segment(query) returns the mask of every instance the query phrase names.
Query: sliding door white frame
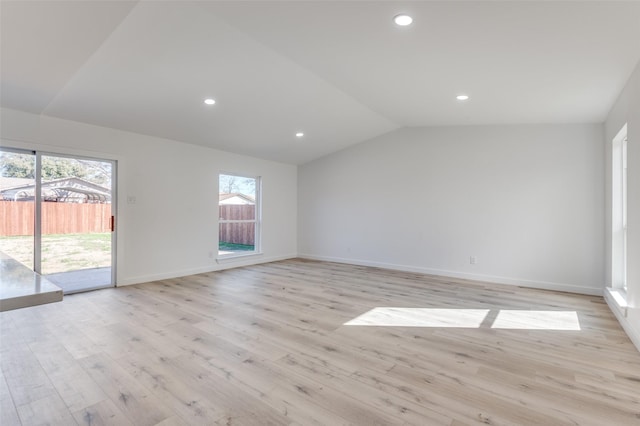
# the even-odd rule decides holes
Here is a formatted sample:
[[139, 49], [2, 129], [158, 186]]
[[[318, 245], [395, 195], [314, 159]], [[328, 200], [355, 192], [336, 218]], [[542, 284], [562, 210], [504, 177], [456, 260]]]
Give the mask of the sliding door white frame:
[[46, 156], [103, 162], [111, 164], [111, 215], [112, 219], [111, 240], [111, 281], [110, 286], [116, 286], [117, 270], [116, 253], [117, 245], [117, 161], [113, 160], [78, 155], [49, 152], [7, 147], [2, 146], [0, 150], [11, 153], [32, 155], [35, 157], [34, 216], [34, 247], [33, 270], [38, 273], [42, 273], [42, 267], [41, 263], [42, 257], [42, 196], [41, 192], [42, 178], [42, 157]]

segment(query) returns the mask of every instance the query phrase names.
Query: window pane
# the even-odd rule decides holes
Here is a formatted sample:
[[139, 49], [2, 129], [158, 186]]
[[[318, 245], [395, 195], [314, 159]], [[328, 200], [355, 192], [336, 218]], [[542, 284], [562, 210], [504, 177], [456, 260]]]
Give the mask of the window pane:
[[612, 287], [615, 289], [622, 289], [626, 288], [627, 272], [627, 164], [627, 125], [625, 124], [612, 141], [612, 168], [611, 172], [612, 186], [612, 202], [611, 206], [612, 232], [611, 236], [612, 264], [611, 273]]
[[622, 214], [623, 228], [627, 229], [626, 228], [627, 224], [627, 186], [628, 182], [627, 177], [627, 139], [625, 138], [622, 142]]
[[627, 139], [625, 138], [622, 142], [622, 219], [623, 245], [622, 249], [623, 263], [623, 268], [622, 285], [625, 290], [627, 290], [628, 284], [627, 280], [628, 274], [627, 275], [628, 259], [628, 246], [627, 223], [627, 201], [628, 196], [627, 189], [628, 191], [627, 160]]
[[243, 176], [220, 174], [219, 179], [219, 255], [241, 254], [245, 252], [255, 251], [256, 247], [257, 210], [256, 205], [257, 179]]

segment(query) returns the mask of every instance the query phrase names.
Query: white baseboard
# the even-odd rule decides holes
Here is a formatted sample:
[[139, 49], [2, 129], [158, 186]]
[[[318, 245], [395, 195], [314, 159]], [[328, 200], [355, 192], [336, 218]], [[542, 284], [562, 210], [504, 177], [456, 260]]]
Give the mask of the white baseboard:
[[375, 267], [387, 269], [456, 278], [541, 289], [591, 295], [603, 295], [602, 289], [558, 283], [520, 279], [505, 277], [436, 269], [361, 260], [304, 254], [289, 254], [291, 255], [266, 257], [260, 256], [250, 256], [226, 259], [222, 262], [197, 268], [119, 279], [117, 286], [123, 286], [174, 278], [257, 264], [284, 260], [298, 257], [306, 259]]
[[118, 280], [117, 287], [125, 286], [156, 281], [176, 278], [234, 268], [289, 259], [297, 257], [295, 254], [280, 256], [273, 256], [267, 257], [258, 255], [252, 256], [243, 256], [236, 258], [227, 258], [222, 262], [201, 267], [155, 274], [145, 275], [121, 279]]
[[462, 272], [427, 268], [361, 260], [312, 255], [308, 254], [299, 254], [298, 257], [306, 259], [375, 267], [394, 270], [440, 276], [464, 279], [532, 288], [581, 294], [602, 296], [603, 292], [602, 288], [596, 288], [580, 286], [569, 284], [529, 280], [497, 276], [477, 274]]
[[[622, 302], [616, 291], [608, 287], [605, 290], [604, 295], [605, 301], [616, 318], [623, 328], [629, 338], [640, 352], [640, 330], [635, 328], [629, 319], [630, 316], [633, 316], [633, 309], [628, 307], [625, 302]], [[640, 314], [635, 315], [640, 318]]]

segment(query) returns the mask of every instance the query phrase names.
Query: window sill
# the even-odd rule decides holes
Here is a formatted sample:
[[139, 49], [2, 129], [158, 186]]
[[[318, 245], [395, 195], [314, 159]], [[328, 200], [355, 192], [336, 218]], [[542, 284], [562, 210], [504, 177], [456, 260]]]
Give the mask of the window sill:
[[627, 295], [625, 290], [621, 288], [613, 288], [607, 287], [605, 291], [609, 297], [620, 311], [625, 318], [626, 318], [628, 305], [627, 300]]
[[249, 258], [262, 256], [264, 254], [261, 252], [253, 252], [245, 254], [235, 254], [221, 255], [216, 259], [216, 263], [230, 263], [230, 262], [243, 260]]

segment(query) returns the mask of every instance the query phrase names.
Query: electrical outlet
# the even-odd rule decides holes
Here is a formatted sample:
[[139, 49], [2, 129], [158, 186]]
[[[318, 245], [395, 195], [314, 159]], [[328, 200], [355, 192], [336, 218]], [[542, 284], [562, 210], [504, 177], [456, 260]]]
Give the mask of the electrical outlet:
[[469, 260], [470, 264], [475, 265], [477, 262], [477, 258], [474, 256], [470, 256]]
[[127, 198], [127, 204], [136, 204], [136, 196], [130, 195], [128, 195]]

